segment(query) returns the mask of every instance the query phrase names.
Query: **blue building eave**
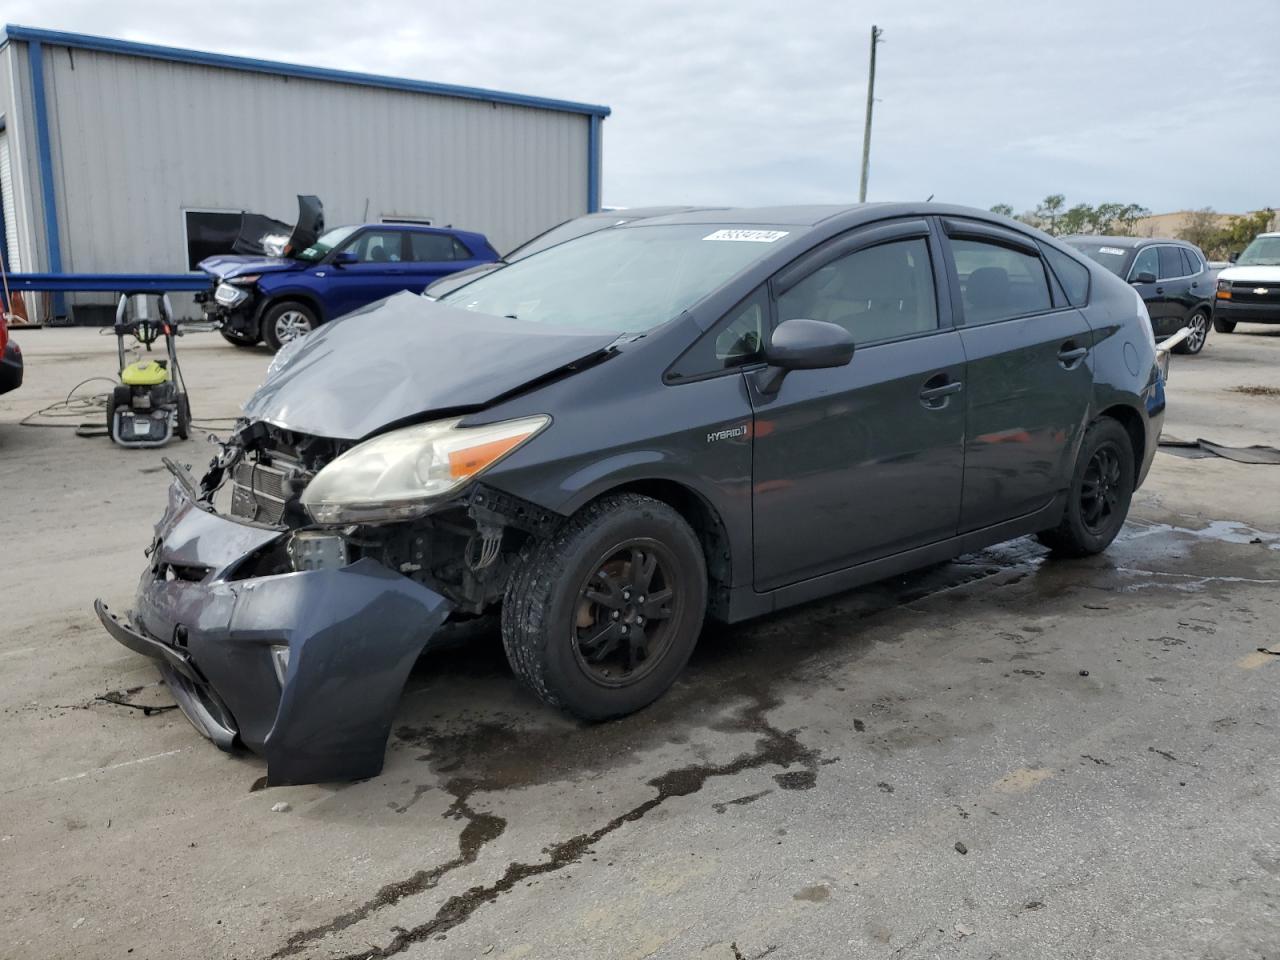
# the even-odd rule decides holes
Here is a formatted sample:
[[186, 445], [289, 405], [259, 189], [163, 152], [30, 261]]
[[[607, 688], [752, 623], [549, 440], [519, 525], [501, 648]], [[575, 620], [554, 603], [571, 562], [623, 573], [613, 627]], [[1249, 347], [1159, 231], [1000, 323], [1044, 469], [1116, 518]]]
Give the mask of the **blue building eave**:
[[242, 71], [468, 99], [494, 103], [581, 114], [604, 118], [612, 113], [608, 106], [590, 104], [411, 79], [293, 64], [67, 32], [55, 31], [10, 24], [5, 26], [0, 41], [17, 40]]

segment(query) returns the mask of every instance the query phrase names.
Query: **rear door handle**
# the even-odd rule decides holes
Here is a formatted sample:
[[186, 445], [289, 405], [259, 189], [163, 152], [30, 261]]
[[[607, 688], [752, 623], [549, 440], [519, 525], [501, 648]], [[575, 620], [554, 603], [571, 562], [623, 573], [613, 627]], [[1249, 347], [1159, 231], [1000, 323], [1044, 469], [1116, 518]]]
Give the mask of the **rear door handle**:
[[1164, 292], [1164, 288], [1158, 285], [1155, 289], [1155, 293], [1158, 294], [1163, 294]]
[[946, 375], [942, 374], [929, 379], [922, 388], [919, 395], [922, 403], [928, 409], [941, 409], [947, 406], [950, 396], [959, 393], [963, 387], [963, 381], [955, 381], [945, 380]]
[[1075, 364], [1086, 356], [1089, 352], [1087, 347], [1078, 347], [1074, 345], [1072, 341], [1068, 341], [1059, 349], [1058, 357], [1060, 364], [1067, 369], [1071, 369]]

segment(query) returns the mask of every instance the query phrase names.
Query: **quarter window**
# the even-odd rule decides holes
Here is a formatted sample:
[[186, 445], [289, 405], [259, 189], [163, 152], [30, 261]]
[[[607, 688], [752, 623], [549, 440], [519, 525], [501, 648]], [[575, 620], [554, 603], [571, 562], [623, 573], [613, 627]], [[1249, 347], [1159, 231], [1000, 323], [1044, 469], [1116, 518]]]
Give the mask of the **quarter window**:
[[895, 338], [935, 330], [938, 324], [933, 274], [926, 239], [916, 238], [886, 243], [854, 252], [819, 269], [778, 297], [779, 321], [802, 318], [826, 321], [845, 327], [859, 344]]
[[706, 333], [674, 363], [667, 377], [672, 380], [687, 380], [715, 373], [760, 359], [767, 324], [767, 295], [763, 286], [740, 303]]
[[1085, 266], [1073, 258], [1051, 247], [1042, 244], [1041, 248], [1051, 269], [1061, 285], [1069, 303], [1074, 306], [1081, 306], [1086, 303], [1089, 289], [1089, 271]]
[[471, 259], [470, 253], [453, 235], [419, 232], [410, 233], [410, 260], [422, 262], [434, 262]]
[[1178, 247], [1166, 246], [1159, 246], [1159, 279], [1166, 279], [1177, 278], [1186, 275], [1184, 264]]
[[984, 324], [1045, 311], [1053, 307], [1044, 266], [1039, 257], [1008, 247], [973, 239], [953, 239], [950, 243], [960, 284], [966, 325]]
[[1158, 276], [1159, 266], [1157, 247], [1146, 247], [1140, 251], [1129, 274], [1130, 278], [1136, 280], [1142, 273], [1148, 273], [1153, 277]]

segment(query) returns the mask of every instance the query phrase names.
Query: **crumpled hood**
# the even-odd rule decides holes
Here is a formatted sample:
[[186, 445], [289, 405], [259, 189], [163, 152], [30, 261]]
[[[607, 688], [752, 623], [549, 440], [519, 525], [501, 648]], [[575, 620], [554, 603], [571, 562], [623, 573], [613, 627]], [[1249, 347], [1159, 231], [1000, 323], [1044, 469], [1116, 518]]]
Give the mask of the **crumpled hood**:
[[587, 332], [468, 312], [406, 291], [324, 325], [280, 351], [265, 381], [243, 406], [245, 415], [292, 431], [337, 439], [360, 439], [391, 423], [439, 410], [481, 408], [560, 368], [599, 354], [618, 338], [614, 333]]
[[217, 255], [203, 260], [198, 265], [199, 269], [218, 280], [225, 280], [240, 276], [301, 269], [305, 264], [294, 259], [244, 255]]
[[1266, 284], [1280, 285], [1280, 266], [1262, 265], [1234, 265], [1222, 269], [1218, 275], [1218, 279], [1236, 282], [1256, 282]]

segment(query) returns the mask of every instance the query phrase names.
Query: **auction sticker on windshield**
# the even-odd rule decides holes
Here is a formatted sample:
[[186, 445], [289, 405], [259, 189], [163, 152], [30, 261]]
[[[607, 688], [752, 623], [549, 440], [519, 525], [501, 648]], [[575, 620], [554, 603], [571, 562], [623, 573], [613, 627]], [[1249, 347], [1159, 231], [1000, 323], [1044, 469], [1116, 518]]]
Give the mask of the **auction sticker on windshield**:
[[1111, 255], [1124, 256], [1126, 252], [1123, 248], [1110, 247], [1106, 246], [1099, 247], [1099, 253]]
[[788, 235], [788, 231], [759, 230], [749, 229], [720, 229], [702, 239], [706, 240], [772, 243]]

